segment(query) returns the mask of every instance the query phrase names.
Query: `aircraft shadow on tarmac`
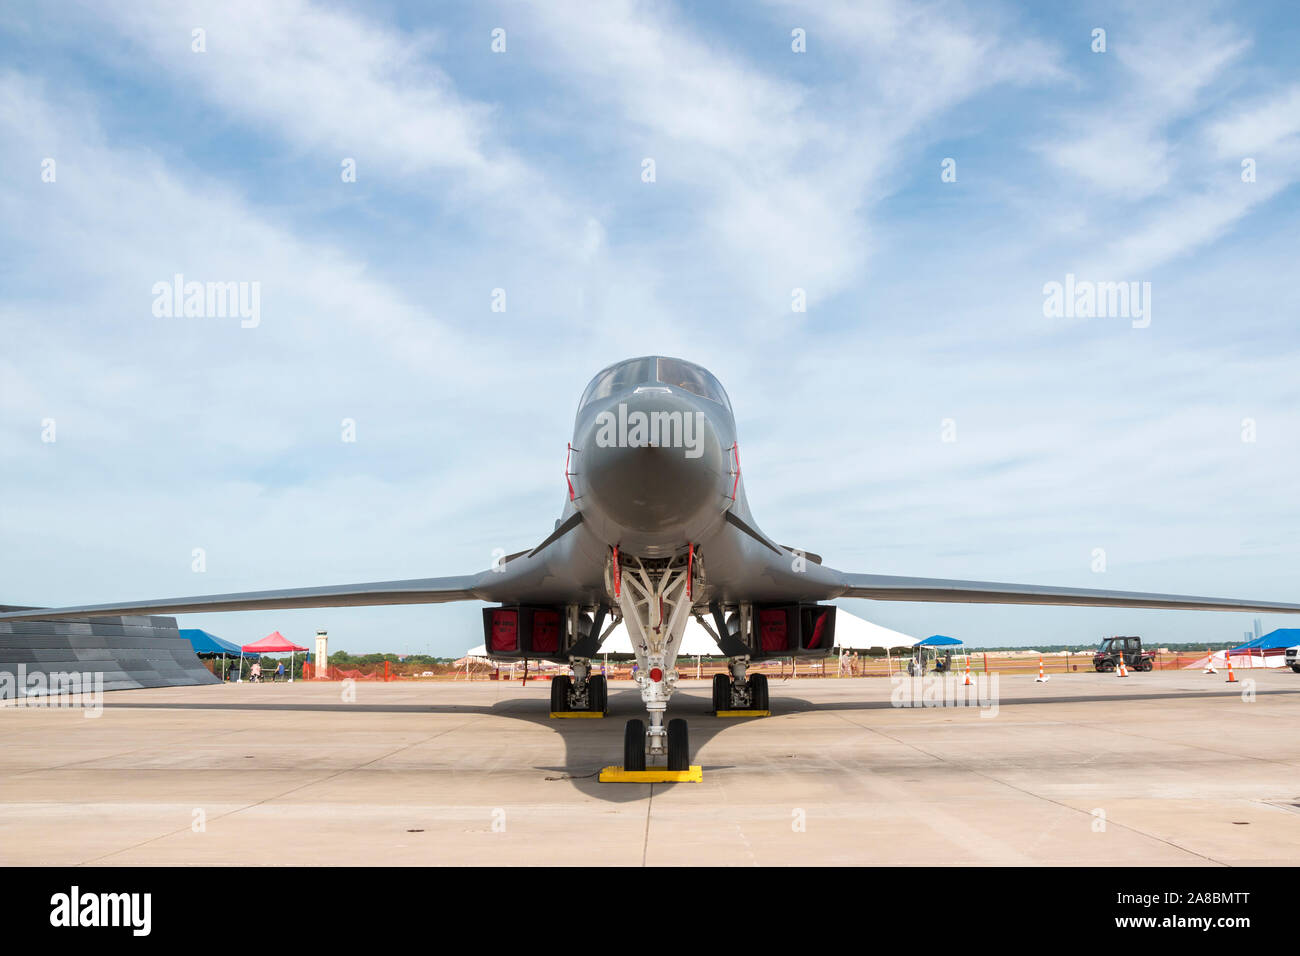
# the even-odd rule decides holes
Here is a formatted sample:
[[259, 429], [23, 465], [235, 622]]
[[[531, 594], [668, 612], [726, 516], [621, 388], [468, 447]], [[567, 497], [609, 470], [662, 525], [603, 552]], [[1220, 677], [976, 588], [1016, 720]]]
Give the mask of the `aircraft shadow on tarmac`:
[[[132, 701], [128, 699], [105, 700], [104, 708], [167, 710], [367, 713], [372, 714], [395, 713], [478, 714], [513, 718], [559, 732], [566, 747], [563, 765], [536, 766], [549, 780], [571, 782], [580, 792], [612, 803], [644, 799], [650, 792], [651, 784], [601, 784], [597, 778], [602, 767], [622, 764], [623, 732], [627, 719], [646, 717], [638, 690], [611, 690], [609, 715], [600, 720], [551, 719], [548, 701], [531, 697], [512, 698], [489, 705], [458, 704], [330, 703], [300, 703], [268, 701], [264, 703]], [[712, 716], [710, 700], [703, 695], [680, 691], [674, 697], [670, 716], [688, 719], [692, 761], [696, 760], [700, 747], [738, 719], [720, 719]], [[809, 701], [782, 698], [779, 703], [781, 711], [806, 710], [815, 708]], [[705, 772], [722, 767], [705, 765]]]
[[[483, 705], [461, 704], [395, 704], [270, 702], [252, 704], [240, 702], [181, 703], [105, 700], [104, 707], [130, 709], [233, 710], [327, 712], [477, 714], [508, 717], [553, 729], [562, 736], [566, 751], [563, 765], [537, 767], [549, 780], [570, 782], [582, 793], [615, 803], [644, 799], [651, 791], [652, 784], [601, 784], [596, 778], [603, 767], [621, 764], [623, 732], [626, 720], [644, 716], [640, 695], [635, 689], [611, 690], [609, 716], [600, 720], [551, 719], [548, 701], [524, 697]], [[696, 762], [701, 747], [721, 731], [744, 720], [713, 717], [710, 701], [704, 694], [680, 691], [674, 697], [670, 716], [689, 720], [691, 759]], [[1050, 696], [999, 699], [998, 707], [1036, 704], [1110, 702], [1238, 696], [1239, 690]], [[896, 709], [890, 700], [814, 702], [777, 693], [785, 688], [776, 683], [771, 704], [776, 715], [818, 712]], [[1256, 695], [1300, 694], [1300, 690], [1255, 690]], [[703, 764], [703, 771], [726, 769], [724, 765]]]

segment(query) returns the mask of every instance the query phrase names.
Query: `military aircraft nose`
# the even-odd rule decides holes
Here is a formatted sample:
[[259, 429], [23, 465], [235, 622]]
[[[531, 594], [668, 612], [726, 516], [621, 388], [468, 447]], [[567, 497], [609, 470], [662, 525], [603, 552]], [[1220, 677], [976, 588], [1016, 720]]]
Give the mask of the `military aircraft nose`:
[[647, 534], [677, 535], [680, 542], [693, 524], [710, 512], [720, 512], [725, 504], [723, 455], [715, 428], [701, 405], [666, 388], [641, 388], [607, 406], [596, 417], [582, 454], [584, 482], [589, 503], [622, 528]]

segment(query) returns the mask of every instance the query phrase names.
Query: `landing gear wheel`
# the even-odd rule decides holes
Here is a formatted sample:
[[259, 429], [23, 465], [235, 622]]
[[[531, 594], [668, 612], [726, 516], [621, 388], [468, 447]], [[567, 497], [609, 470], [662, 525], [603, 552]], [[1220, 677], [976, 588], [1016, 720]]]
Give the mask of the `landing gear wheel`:
[[607, 680], [604, 675], [596, 675], [589, 678], [588, 691], [589, 710], [603, 714], [608, 714], [608, 693]]
[[688, 725], [685, 719], [676, 718], [669, 721], [667, 728], [667, 769], [671, 771], [686, 771], [690, 769], [689, 758]]
[[712, 709], [715, 715], [719, 712], [731, 709], [730, 703], [731, 699], [731, 680], [727, 674], [714, 674], [712, 685]]
[[749, 677], [751, 704], [751, 708], [755, 710], [770, 710], [769, 690], [767, 674], [754, 674]]
[[551, 682], [551, 693], [550, 708], [552, 712], [560, 713], [569, 711], [568, 696], [572, 681], [568, 675], [554, 677]]
[[625, 771], [642, 771], [646, 770], [645, 737], [645, 726], [642, 720], [632, 719], [627, 722], [625, 729], [624, 752], [624, 762], [623, 767]]

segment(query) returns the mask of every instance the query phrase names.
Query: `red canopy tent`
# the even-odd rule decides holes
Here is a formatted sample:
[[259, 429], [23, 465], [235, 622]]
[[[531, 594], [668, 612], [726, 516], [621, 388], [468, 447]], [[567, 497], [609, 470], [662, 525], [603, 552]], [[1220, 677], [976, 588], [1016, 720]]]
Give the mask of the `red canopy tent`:
[[276, 631], [255, 643], [241, 646], [243, 651], [249, 653], [270, 653], [306, 651], [307, 648], [296, 645], [286, 639], [280, 632]]
[[[241, 646], [241, 652], [261, 654], [291, 652], [291, 665], [289, 669], [289, 682], [293, 682], [293, 652], [306, 652], [307, 648], [296, 645], [288, 641], [280, 632], [276, 631], [266, 637], [256, 642]], [[242, 660], [241, 662], [241, 675], [242, 673]]]

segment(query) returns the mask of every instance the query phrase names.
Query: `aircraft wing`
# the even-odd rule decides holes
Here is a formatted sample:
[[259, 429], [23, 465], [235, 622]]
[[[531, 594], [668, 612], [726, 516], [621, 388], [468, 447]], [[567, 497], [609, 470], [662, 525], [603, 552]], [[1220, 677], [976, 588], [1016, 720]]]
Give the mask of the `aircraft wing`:
[[1300, 613], [1300, 604], [1265, 601], [1079, 588], [1067, 588], [1017, 584], [846, 573], [841, 576], [846, 586], [840, 597], [892, 601], [1047, 605], [1266, 612]]
[[60, 608], [37, 608], [0, 613], [0, 621], [51, 620], [104, 616], [170, 614], [225, 611], [437, 603], [479, 599], [476, 589], [483, 574], [461, 576], [236, 593]]

